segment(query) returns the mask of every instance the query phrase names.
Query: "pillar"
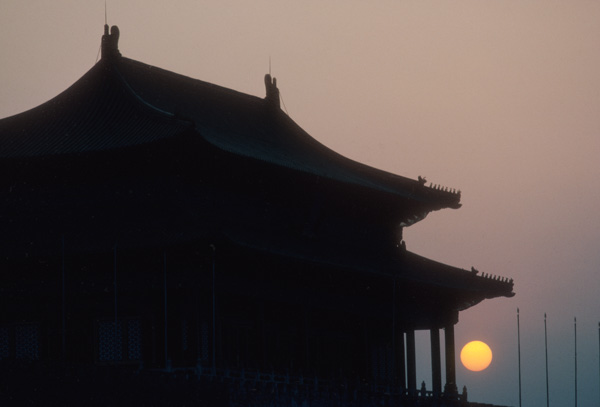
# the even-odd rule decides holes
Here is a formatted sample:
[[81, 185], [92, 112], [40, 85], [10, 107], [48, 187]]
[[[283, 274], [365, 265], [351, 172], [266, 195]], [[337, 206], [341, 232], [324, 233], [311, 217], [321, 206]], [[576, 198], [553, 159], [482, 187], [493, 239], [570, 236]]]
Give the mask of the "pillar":
[[257, 332], [258, 336], [258, 344], [260, 356], [259, 359], [259, 365], [265, 370], [269, 364], [268, 362], [266, 330], [265, 313], [265, 305], [263, 300], [260, 300], [258, 307], [258, 328]]
[[409, 330], [406, 334], [406, 342], [407, 364], [407, 388], [410, 395], [416, 395], [417, 391], [416, 374], [416, 362], [415, 339], [415, 334], [414, 330]]
[[311, 367], [310, 360], [310, 317], [308, 307], [304, 305], [303, 310], [303, 326], [304, 330], [303, 334], [304, 338], [304, 360], [303, 367], [305, 371], [309, 371]]
[[440, 397], [442, 388], [441, 385], [441, 366], [440, 343], [440, 336], [438, 328], [434, 328], [430, 330], [431, 353], [432, 373], [432, 387], [434, 398]]
[[405, 346], [404, 333], [400, 331], [396, 336], [397, 338], [397, 343], [393, 346], [396, 346], [396, 353], [397, 357], [396, 364], [396, 370], [400, 388], [404, 390], [407, 387], [406, 382], [406, 367]]
[[444, 392], [445, 397], [453, 397], [457, 395], [456, 379], [455, 366], [455, 354], [454, 331], [454, 324], [450, 323], [445, 328], [445, 345], [446, 367], [446, 382]]

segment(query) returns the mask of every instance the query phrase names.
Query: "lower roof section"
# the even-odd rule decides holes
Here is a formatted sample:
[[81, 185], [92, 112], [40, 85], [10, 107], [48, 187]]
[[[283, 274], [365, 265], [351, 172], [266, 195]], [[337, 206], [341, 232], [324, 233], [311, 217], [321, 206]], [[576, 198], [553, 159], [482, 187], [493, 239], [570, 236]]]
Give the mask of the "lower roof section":
[[359, 248], [337, 247], [333, 245], [325, 245], [308, 238], [269, 234], [250, 233], [238, 230], [224, 231], [225, 238], [238, 245], [269, 254], [332, 267], [338, 269], [390, 278], [408, 286], [427, 286], [439, 291], [453, 294], [457, 310], [464, 310], [486, 299], [504, 296], [505, 297], [514, 297], [512, 280], [505, 278], [481, 274], [475, 270], [466, 270], [434, 261], [398, 247], [396, 252], [391, 253], [384, 249], [379, 252], [371, 250], [363, 250]]

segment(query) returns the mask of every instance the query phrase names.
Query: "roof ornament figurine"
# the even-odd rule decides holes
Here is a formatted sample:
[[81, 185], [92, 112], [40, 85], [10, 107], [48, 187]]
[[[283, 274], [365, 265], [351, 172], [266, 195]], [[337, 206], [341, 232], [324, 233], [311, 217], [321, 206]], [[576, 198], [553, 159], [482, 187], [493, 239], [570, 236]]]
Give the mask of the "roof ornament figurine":
[[114, 24], [110, 29], [110, 35], [109, 32], [109, 28], [108, 24], [104, 24], [104, 35], [102, 36], [101, 49], [101, 58], [104, 59], [114, 57], [120, 57], [121, 55], [118, 49], [118, 42], [120, 34], [119, 28]]
[[265, 77], [266, 95], [265, 100], [271, 105], [280, 108], [280, 95], [279, 90], [277, 87], [277, 80], [269, 74], [266, 74]]

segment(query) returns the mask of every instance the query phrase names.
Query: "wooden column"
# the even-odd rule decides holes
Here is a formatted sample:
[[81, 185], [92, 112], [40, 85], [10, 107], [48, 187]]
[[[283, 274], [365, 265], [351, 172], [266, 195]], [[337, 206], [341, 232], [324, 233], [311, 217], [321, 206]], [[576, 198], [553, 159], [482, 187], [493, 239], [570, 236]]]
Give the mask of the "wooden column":
[[266, 369], [269, 364], [268, 362], [266, 330], [265, 313], [265, 305], [263, 301], [260, 301], [258, 308], [258, 331], [257, 329], [258, 337], [258, 342], [259, 350], [260, 354], [259, 363], [262, 369]]
[[450, 398], [451, 398], [457, 395], [456, 377], [455, 370], [455, 354], [454, 331], [454, 324], [450, 323], [445, 328], [445, 345], [446, 367], [446, 382], [444, 390], [444, 396]]
[[442, 389], [441, 384], [441, 366], [440, 343], [440, 336], [438, 328], [434, 328], [430, 330], [431, 353], [432, 371], [432, 387], [434, 398], [438, 398], [441, 394]]
[[308, 372], [311, 368], [310, 359], [310, 319], [308, 307], [304, 305], [303, 310], [303, 319], [304, 319], [303, 323], [304, 349], [304, 361], [303, 366], [304, 370]]
[[401, 389], [406, 389], [406, 367], [405, 346], [404, 333], [400, 331], [396, 334], [397, 342], [394, 346], [396, 346], [396, 356], [397, 354], [396, 366], [397, 376], [399, 381], [399, 385]]
[[409, 394], [413, 395], [417, 395], [416, 370], [416, 362], [415, 339], [415, 334], [414, 330], [409, 330], [406, 334], [407, 370], [407, 387]]

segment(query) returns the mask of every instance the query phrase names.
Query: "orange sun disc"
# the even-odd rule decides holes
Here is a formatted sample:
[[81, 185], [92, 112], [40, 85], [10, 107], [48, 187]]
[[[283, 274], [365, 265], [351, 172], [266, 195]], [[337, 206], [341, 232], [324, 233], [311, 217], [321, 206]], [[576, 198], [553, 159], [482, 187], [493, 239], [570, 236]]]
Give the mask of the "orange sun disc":
[[479, 341], [471, 341], [464, 346], [461, 351], [460, 356], [461, 361], [465, 367], [469, 370], [477, 372], [486, 369], [490, 364], [492, 360], [492, 352], [489, 346], [483, 342]]

